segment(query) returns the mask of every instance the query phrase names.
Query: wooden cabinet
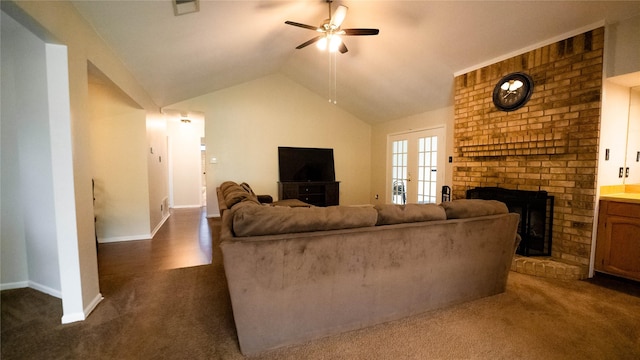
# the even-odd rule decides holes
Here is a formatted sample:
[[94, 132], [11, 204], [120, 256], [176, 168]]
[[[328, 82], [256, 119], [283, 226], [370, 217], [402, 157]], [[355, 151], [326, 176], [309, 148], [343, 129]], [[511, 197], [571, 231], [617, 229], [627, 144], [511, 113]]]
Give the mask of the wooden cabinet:
[[298, 199], [306, 203], [318, 206], [330, 206], [339, 204], [339, 182], [278, 182], [278, 194], [279, 200], [292, 199]]
[[596, 245], [595, 270], [635, 280], [640, 280], [640, 203], [621, 202], [609, 200], [601, 200], [600, 205]]

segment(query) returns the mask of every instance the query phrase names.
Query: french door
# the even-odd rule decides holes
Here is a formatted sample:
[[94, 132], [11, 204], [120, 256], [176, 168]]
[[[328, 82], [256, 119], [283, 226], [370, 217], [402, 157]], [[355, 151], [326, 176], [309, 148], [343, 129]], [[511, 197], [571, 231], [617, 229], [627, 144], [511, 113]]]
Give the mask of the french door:
[[445, 147], [444, 141], [445, 137], [445, 131], [443, 127], [433, 129], [390, 135], [388, 139], [389, 158], [387, 192], [387, 197], [393, 204], [420, 203], [436, 203], [441, 201], [441, 188], [444, 183]]

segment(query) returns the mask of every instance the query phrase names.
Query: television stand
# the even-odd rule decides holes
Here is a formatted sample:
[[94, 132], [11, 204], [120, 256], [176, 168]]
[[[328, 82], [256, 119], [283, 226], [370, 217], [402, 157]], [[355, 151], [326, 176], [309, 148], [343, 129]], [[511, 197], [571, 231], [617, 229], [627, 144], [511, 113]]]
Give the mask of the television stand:
[[312, 205], [324, 207], [327, 206], [339, 205], [339, 182], [334, 181], [326, 182], [321, 182], [309, 181], [307, 182], [278, 182], [278, 196], [279, 200], [296, 199]]

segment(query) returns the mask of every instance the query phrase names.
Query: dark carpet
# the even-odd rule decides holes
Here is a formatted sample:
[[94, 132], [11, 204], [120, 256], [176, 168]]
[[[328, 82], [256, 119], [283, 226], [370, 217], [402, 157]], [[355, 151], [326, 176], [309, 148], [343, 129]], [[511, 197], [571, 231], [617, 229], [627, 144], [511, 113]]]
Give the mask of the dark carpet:
[[[506, 293], [426, 313], [405, 319], [316, 340], [302, 345], [272, 351], [255, 358], [264, 359], [597, 359], [640, 359], [640, 288], [637, 283], [602, 277], [587, 281], [561, 281], [539, 278], [511, 272]], [[243, 359], [238, 346], [220, 251], [217, 245], [218, 222], [212, 221], [214, 240], [212, 265], [144, 273], [137, 275], [107, 275], [100, 278], [101, 291], [105, 298], [85, 321], [66, 325], [59, 324], [62, 314], [60, 300], [30, 289], [9, 290], [1, 292], [1, 356], [3, 360], [16, 359]]]

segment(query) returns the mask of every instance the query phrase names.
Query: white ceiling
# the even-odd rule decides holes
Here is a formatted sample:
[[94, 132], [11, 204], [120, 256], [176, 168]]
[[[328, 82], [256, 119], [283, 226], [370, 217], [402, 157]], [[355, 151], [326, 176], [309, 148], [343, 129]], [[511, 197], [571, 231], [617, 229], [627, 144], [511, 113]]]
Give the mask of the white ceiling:
[[[337, 55], [336, 90], [337, 105], [363, 120], [373, 124], [452, 105], [453, 78], [456, 73], [561, 36], [603, 22], [612, 23], [640, 14], [640, 1], [615, 2], [606, 1], [345, 1], [335, 0], [333, 8], [340, 4], [350, 7], [342, 28], [380, 28], [379, 36], [344, 37], [350, 52]], [[325, 0], [201, 1], [199, 12], [174, 17], [171, 0], [137, 1], [78, 0], [71, 2], [117, 54], [155, 101], [161, 107], [271, 74], [281, 72], [303, 86], [330, 99], [329, 56], [312, 46], [297, 51], [294, 47], [317, 35], [312, 31], [283, 24], [287, 20], [318, 26], [329, 16]]]

